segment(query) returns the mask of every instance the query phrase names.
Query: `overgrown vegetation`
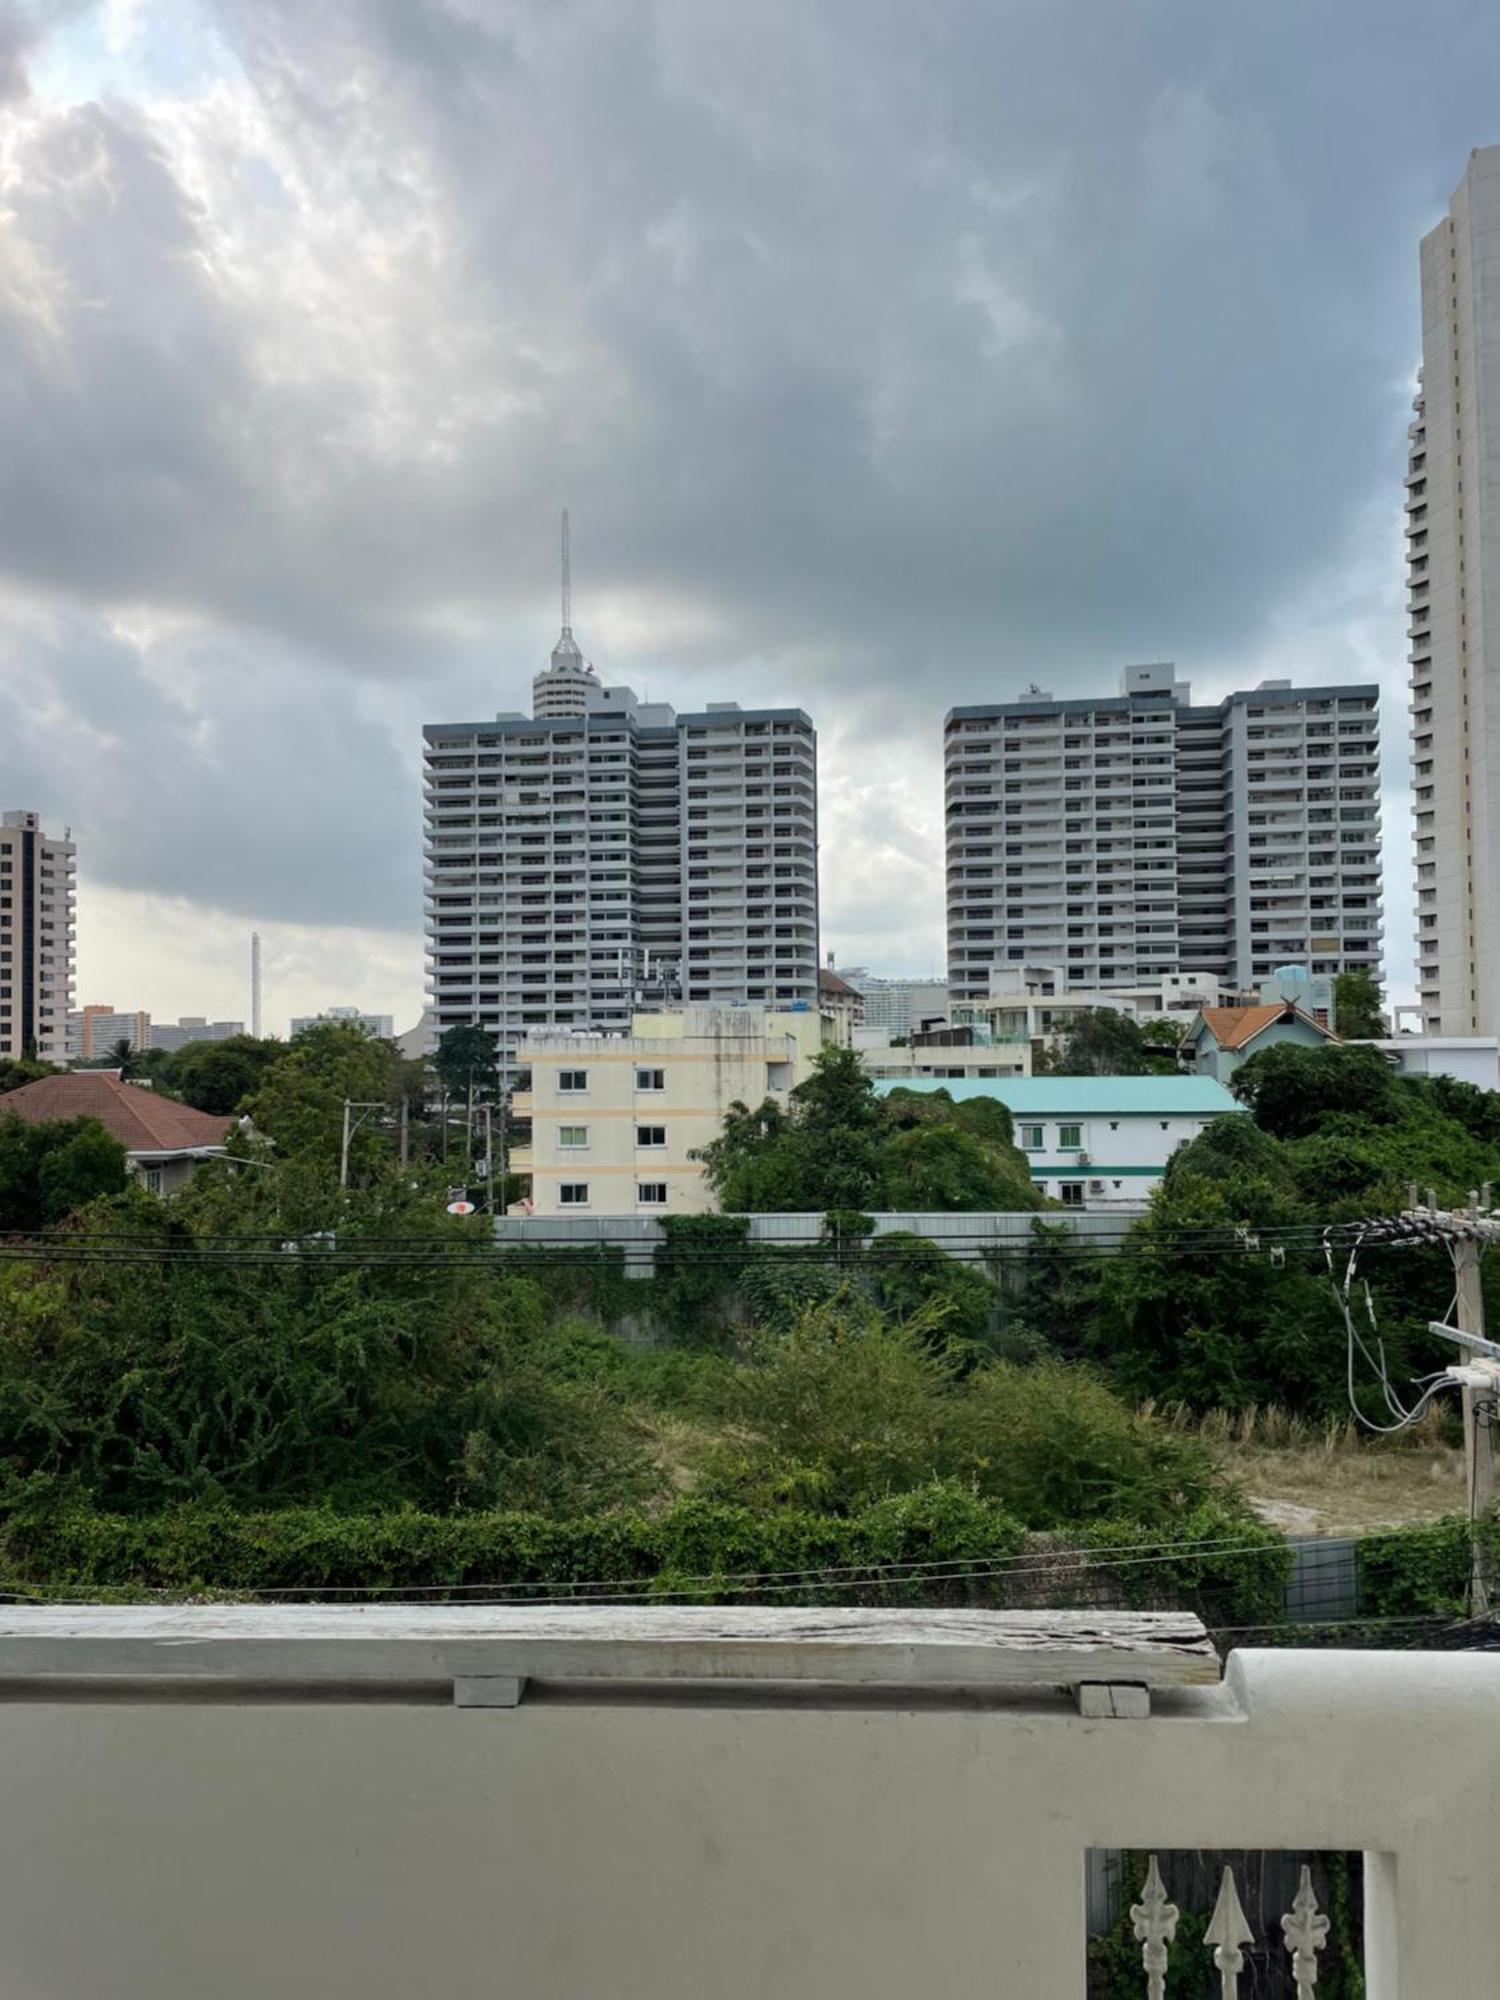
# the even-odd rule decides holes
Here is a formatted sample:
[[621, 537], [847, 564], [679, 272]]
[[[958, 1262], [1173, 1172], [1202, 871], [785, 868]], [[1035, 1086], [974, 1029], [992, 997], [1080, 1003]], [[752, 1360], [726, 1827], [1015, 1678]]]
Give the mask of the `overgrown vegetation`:
[[1014, 1144], [1009, 1111], [995, 1099], [976, 1099], [955, 1103], [949, 1093], [896, 1090], [881, 1098], [853, 1050], [827, 1047], [814, 1060], [813, 1073], [793, 1090], [787, 1110], [770, 1097], [754, 1110], [738, 1102], [730, 1107], [721, 1136], [702, 1151], [705, 1171], [722, 1210], [739, 1213], [859, 1210], [953, 1211], [1026, 1210], [1041, 1207], [1025, 1157]]
[[[1368, 1051], [1276, 1049], [1244, 1067], [1236, 1084], [1248, 1115], [1221, 1120], [1178, 1155], [1121, 1257], [1084, 1257], [1061, 1220], [1036, 1214], [1028, 1255], [993, 1268], [957, 1260], [915, 1235], [872, 1235], [871, 1208], [1036, 1207], [1003, 1105], [911, 1090], [877, 1096], [845, 1051], [825, 1056], [790, 1108], [738, 1109], [707, 1161], [720, 1195], [745, 1207], [823, 1209], [827, 1240], [806, 1250], [751, 1243], [743, 1213], [671, 1219], [648, 1277], [617, 1248], [495, 1251], [484, 1219], [445, 1215], [446, 1172], [412, 1065], [357, 1030], [327, 1025], [290, 1044], [200, 1045], [157, 1081], [255, 1124], [184, 1192], [164, 1201], [131, 1184], [95, 1129], [0, 1127], [0, 1229], [67, 1224], [66, 1250], [0, 1265], [0, 1532], [12, 1577], [104, 1587], [267, 1589], [373, 1582], [565, 1584], [589, 1578], [720, 1596], [771, 1570], [810, 1572], [795, 1588], [838, 1594], [826, 1571], [845, 1570], [865, 1601], [919, 1587], [875, 1575], [882, 1563], [934, 1561], [952, 1578], [927, 1594], [956, 1601], [1191, 1601], [1226, 1625], [1278, 1618], [1288, 1553], [1226, 1480], [1202, 1412], [1285, 1405], [1291, 1425], [1329, 1421], [1343, 1406], [1344, 1326], [1323, 1259], [1277, 1233], [1399, 1206], [1410, 1178], [1457, 1198], [1500, 1168], [1500, 1099], [1455, 1084], [1408, 1083]], [[1368, 1258], [1375, 1314], [1395, 1374], [1427, 1366], [1422, 1328], [1444, 1304], [1452, 1273], [1431, 1251]], [[1445, 1528], [1427, 1558], [1372, 1552], [1366, 1586], [1383, 1605], [1461, 1602], [1463, 1537]], [[344, 1096], [387, 1107], [355, 1135], [347, 1189], [337, 1175]], [[396, 1115], [405, 1103], [413, 1157], [399, 1162]], [[1255, 1247], [1258, 1232], [1294, 1248], [1277, 1258]], [[1218, 1247], [1195, 1252], [1185, 1231], [1206, 1228]]]

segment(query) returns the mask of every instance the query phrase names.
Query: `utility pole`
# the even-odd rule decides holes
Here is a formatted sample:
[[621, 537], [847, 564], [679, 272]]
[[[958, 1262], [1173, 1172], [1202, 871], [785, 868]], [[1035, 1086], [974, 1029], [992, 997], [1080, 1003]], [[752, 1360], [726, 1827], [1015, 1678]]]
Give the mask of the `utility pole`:
[[409, 1102], [403, 1094], [400, 1107], [399, 1140], [399, 1164], [404, 1169], [409, 1163]]
[[493, 1217], [494, 1211], [494, 1151], [492, 1106], [487, 1103], [482, 1107], [485, 1127], [485, 1157], [487, 1196], [486, 1207], [489, 1214]]
[[[1494, 1594], [1493, 1558], [1477, 1529], [1490, 1515], [1495, 1491], [1494, 1429], [1497, 1409], [1496, 1390], [1467, 1386], [1462, 1391], [1468, 1509], [1473, 1533], [1470, 1599], [1470, 1615], [1475, 1618], [1489, 1618]], [[1457, 1286], [1456, 1325], [1462, 1330], [1481, 1339], [1485, 1338], [1485, 1317], [1482, 1287], [1478, 1205], [1477, 1198], [1471, 1211], [1474, 1230], [1459, 1237], [1454, 1246]]]
[[345, 1099], [343, 1103], [340, 1157], [340, 1187], [347, 1190], [349, 1164], [352, 1139], [369, 1115], [388, 1112], [390, 1106], [384, 1101], [362, 1101]]
[[1456, 1279], [1456, 1325], [1430, 1321], [1428, 1330], [1438, 1337], [1455, 1342], [1462, 1350], [1459, 1365], [1445, 1371], [1462, 1389], [1468, 1515], [1471, 1527], [1470, 1614], [1474, 1619], [1491, 1619], [1497, 1595], [1494, 1557], [1481, 1527], [1490, 1523], [1495, 1497], [1494, 1431], [1500, 1418], [1500, 1346], [1486, 1339], [1481, 1258], [1486, 1245], [1500, 1240], [1500, 1218], [1492, 1211], [1492, 1189], [1489, 1184], [1471, 1193], [1466, 1209], [1440, 1209], [1435, 1191], [1427, 1189], [1425, 1202], [1417, 1201], [1415, 1187], [1409, 1190], [1407, 1211], [1398, 1221], [1399, 1240], [1442, 1243], [1452, 1257]]
[[351, 1101], [345, 1098], [342, 1109], [342, 1124], [340, 1158], [340, 1188], [346, 1190], [348, 1185], [348, 1172], [351, 1132]]

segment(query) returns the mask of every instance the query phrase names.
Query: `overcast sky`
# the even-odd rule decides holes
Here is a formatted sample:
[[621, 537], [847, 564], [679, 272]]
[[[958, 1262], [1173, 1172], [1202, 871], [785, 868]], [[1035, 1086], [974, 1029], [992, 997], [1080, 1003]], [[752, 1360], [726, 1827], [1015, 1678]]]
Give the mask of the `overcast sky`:
[[888, 971], [943, 965], [940, 740], [945, 708], [1021, 692], [1112, 692], [1124, 662], [1170, 657], [1205, 698], [1269, 675], [1385, 683], [1388, 964], [1398, 993], [1411, 982], [1400, 486], [1418, 333], [1416, 238], [1437, 219], [1472, 147], [1500, 139], [1500, 20], [1487, 0], [1285, 0], [535, 0], [0, 0], [0, 801], [72, 826], [80, 848], [80, 1000], [241, 1016], [251, 927], [265, 936], [267, 1020], [345, 1000], [415, 1021], [421, 1003], [419, 725], [521, 707], [556, 635], [556, 514], [573, 509], [575, 631], [602, 675], [680, 704], [800, 702], [821, 729], [824, 948]]

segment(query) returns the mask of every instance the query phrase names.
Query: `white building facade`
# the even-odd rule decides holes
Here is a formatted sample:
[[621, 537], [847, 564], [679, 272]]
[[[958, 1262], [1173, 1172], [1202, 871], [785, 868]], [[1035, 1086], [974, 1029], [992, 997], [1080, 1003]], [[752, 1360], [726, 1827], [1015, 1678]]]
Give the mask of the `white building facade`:
[[73, 1006], [75, 963], [76, 846], [71, 840], [46, 835], [36, 812], [7, 810], [0, 819], [0, 1058], [34, 1057], [62, 1065], [68, 1058], [68, 1018]]
[[909, 979], [874, 975], [861, 966], [844, 970], [843, 976], [863, 998], [862, 1018], [863, 1025], [887, 1030], [892, 1036], [907, 1036], [927, 1023], [949, 1019], [949, 994], [946, 981], [935, 979]]
[[70, 1060], [90, 1061], [110, 1053], [118, 1043], [125, 1042], [133, 1053], [151, 1047], [151, 1022], [149, 1013], [143, 1010], [117, 1010], [111, 1003], [86, 1006], [68, 1016], [67, 1044]]
[[1500, 925], [1495, 886], [1500, 879], [1500, 636], [1490, 645], [1490, 628], [1500, 633], [1500, 280], [1500, 146], [1473, 151], [1445, 219], [1422, 240], [1420, 254], [1423, 359], [1406, 479], [1409, 624], [1417, 895], [1417, 976], [1424, 1033], [1443, 1037], [1487, 1036], [1500, 1031]]
[[1288, 960], [1304, 961], [1317, 976], [1361, 967], [1381, 976], [1378, 688], [1373, 685], [1297, 688], [1277, 680], [1198, 708], [1170, 664], [1127, 668], [1118, 697], [1056, 701], [1036, 689], [1021, 702], [950, 710], [945, 726], [949, 984], [954, 1006], [989, 995], [999, 967], [1040, 962], [1062, 966], [1068, 986], [1096, 990], [1152, 986], [1173, 974], [1249, 988]]
[[777, 1014], [754, 1009], [705, 1007], [635, 1017], [628, 1036], [545, 1032], [527, 1038], [521, 1053], [527, 1070], [511, 1101], [520, 1141], [509, 1151], [509, 1169], [530, 1178], [526, 1212], [537, 1216], [656, 1215], [708, 1212], [716, 1205], [695, 1153], [720, 1136], [726, 1111], [736, 1100], [754, 1109], [769, 1097], [785, 1107], [792, 1089], [808, 1075], [820, 1047], [836, 1038], [833, 1021], [808, 1010]]
[[587, 713], [550, 720], [503, 714], [491, 722], [428, 725], [425, 731], [425, 864], [429, 999], [435, 1033], [477, 1022], [495, 1037], [502, 1071], [513, 1072], [522, 1035], [569, 1029], [625, 1033], [641, 1005], [818, 1009], [817, 748], [813, 723], [800, 709], [746, 710], [730, 702], [680, 716], [665, 704], [643, 704], [625, 687], [590, 693]]
[[394, 1035], [394, 1021], [392, 1015], [367, 1013], [355, 1007], [338, 1005], [311, 1016], [293, 1017], [290, 1022], [290, 1034], [294, 1036], [307, 1030], [323, 1025], [350, 1025], [362, 1028], [366, 1033], [381, 1039], [392, 1039]]

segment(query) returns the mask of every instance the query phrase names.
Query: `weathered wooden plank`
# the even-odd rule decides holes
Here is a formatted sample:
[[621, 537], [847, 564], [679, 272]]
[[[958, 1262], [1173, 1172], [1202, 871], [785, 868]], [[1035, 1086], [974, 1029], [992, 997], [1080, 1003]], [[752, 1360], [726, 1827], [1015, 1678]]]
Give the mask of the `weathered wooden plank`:
[[465, 1606], [133, 1606], [7, 1607], [0, 1611], [0, 1678], [74, 1674], [354, 1680], [479, 1679], [813, 1682], [855, 1686], [986, 1688], [1127, 1681], [1146, 1688], [1218, 1681], [1219, 1662], [1199, 1620], [1187, 1614], [943, 1610], [583, 1606]]

